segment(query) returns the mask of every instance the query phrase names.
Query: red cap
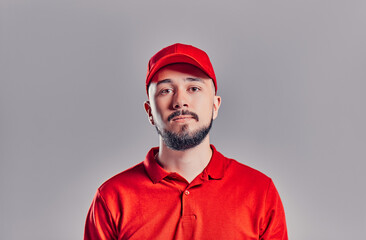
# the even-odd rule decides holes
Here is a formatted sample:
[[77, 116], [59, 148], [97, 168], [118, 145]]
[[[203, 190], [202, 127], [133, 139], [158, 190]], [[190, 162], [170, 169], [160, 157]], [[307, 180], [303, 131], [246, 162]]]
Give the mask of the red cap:
[[148, 93], [148, 87], [155, 73], [160, 69], [170, 64], [179, 63], [187, 63], [196, 66], [209, 76], [213, 80], [215, 87], [215, 94], [217, 91], [217, 85], [215, 73], [209, 58], [207, 54], [202, 50], [190, 45], [180, 44], [182, 43], [177, 43], [162, 49], [158, 52], [149, 60], [146, 79], [146, 90]]

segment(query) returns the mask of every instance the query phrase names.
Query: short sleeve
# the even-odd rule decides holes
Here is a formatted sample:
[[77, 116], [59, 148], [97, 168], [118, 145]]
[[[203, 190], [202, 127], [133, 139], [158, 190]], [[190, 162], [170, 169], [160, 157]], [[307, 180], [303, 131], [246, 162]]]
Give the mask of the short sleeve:
[[262, 219], [260, 240], [288, 240], [287, 228], [286, 224], [284, 208], [279, 195], [271, 179], [269, 184], [265, 201], [264, 215]]
[[109, 210], [98, 189], [88, 212], [85, 227], [84, 240], [112, 240], [117, 239], [115, 225], [113, 219]]

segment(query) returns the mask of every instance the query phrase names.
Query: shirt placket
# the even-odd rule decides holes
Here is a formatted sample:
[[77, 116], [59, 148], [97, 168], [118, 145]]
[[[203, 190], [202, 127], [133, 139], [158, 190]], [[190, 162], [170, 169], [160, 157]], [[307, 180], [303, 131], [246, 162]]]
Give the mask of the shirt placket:
[[203, 182], [207, 180], [207, 176], [201, 176], [197, 177], [194, 181], [189, 184], [184, 178], [177, 174], [173, 173], [174, 174], [170, 174], [167, 180], [173, 184], [176, 189], [180, 191], [181, 214], [179, 222], [179, 226], [174, 239], [195, 239], [195, 230], [197, 226], [197, 218], [200, 216], [197, 216], [197, 202], [195, 199], [195, 192], [200, 191], [200, 187]]
[[192, 239], [194, 231], [196, 224], [197, 217], [195, 213], [194, 203], [189, 186], [182, 193], [181, 197], [182, 199], [181, 201], [182, 205], [181, 224], [184, 236], [184, 239]]
[[199, 217], [197, 214], [197, 202], [195, 199], [195, 193], [200, 190], [200, 188], [205, 179], [200, 177], [198, 177], [190, 184], [185, 188], [181, 195], [182, 212], [181, 217], [181, 221], [184, 238], [185, 239], [194, 239], [194, 236], [195, 230], [197, 226], [197, 218]]

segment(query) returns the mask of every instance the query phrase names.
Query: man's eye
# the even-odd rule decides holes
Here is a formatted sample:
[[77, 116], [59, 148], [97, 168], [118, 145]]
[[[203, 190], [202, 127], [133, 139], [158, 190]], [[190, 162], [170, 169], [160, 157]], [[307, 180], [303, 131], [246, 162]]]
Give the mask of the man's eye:
[[172, 89], [164, 89], [160, 91], [160, 94], [164, 94], [162, 95], [167, 94], [168, 94], [172, 92]]
[[200, 90], [200, 88], [198, 87], [191, 87], [190, 86], [189, 91], [194, 92], [196, 92]]

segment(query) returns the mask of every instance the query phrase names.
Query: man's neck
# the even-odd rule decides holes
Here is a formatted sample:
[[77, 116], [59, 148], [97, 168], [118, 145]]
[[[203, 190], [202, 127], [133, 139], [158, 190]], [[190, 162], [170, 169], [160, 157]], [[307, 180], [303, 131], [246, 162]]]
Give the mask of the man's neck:
[[212, 151], [210, 147], [209, 136], [207, 135], [203, 142], [197, 146], [193, 148], [182, 151], [178, 151], [168, 148], [165, 144], [161, 138], [160, 141], [160, 146], [158, 156], [158, 160], [162, 167], [169, 172], [175, 172], [179, 174], [187, 180], [188, 182], [192, 182], [195, 177], [199, 175], [208, 164], [210, 160], [212, 155]]

